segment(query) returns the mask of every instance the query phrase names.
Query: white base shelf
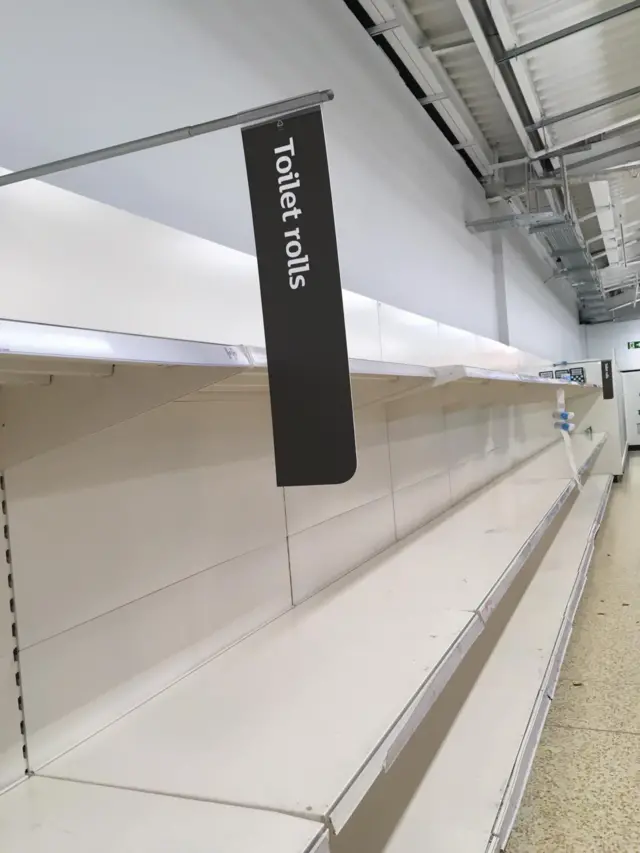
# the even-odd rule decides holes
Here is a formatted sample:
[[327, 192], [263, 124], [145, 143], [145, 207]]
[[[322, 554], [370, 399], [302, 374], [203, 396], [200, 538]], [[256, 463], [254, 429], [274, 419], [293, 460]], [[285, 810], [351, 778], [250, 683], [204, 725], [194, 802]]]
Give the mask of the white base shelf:
[[[378, 776], [390, 766], [435, 701], [538, 542], [575, 487], [559, 442], [429, 527], [410, 537], [232, 648], [153, 699], [42, 769], [43, 775], [218, 802], [264, 808], [331, 823], [336, 832], [342, 828]], [[575, 450], [579, 467], [591, 466], [604, 439], [576, 436]], [[536, 480], [536, 469], [553, 464], [555, 479]]]
[[[511, 830], [558, 677], [593, 551], [593, 541], [607, 502], [612, 479], [610, 475], [592, 476], [578, 497], [463, 704], [438, 751], [394, 829], [383, 853], [400, 853], [420, 849], [438, 853], [491, 853], [504, 849]], [[360, 820], [363, 833], [377, 834], [374, 802]], [[357, 836], [359, 827], [351, 829]]]
[[328, 853], [327, 833], [320, 824], [279, 814], [110, 788], [32, 777], [0, 797], [0, 847], [7, 853], [259, 853]]

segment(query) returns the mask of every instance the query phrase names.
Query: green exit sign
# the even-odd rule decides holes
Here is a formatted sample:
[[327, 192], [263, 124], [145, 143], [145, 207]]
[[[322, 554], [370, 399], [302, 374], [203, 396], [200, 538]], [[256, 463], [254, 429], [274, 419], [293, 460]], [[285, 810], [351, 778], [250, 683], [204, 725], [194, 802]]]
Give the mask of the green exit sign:
[[640, 341], [629, 341], [627, 345], [628, 349], [640, 349]]

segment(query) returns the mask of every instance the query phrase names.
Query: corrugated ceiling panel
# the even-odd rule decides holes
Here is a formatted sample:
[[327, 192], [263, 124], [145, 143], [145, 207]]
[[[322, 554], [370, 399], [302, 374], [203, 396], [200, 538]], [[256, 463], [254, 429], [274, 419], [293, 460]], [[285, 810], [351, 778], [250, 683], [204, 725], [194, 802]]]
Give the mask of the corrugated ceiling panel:
[[[554, 115], [640, 84], [640, 52], [637, 45], [640, 32], [640, 9], [592, 27], [540, 48], [516, 60], [527, 64], [545, 115]], [[506, 0], [519, 43], [523, 44], [620, 5], [620, 0], [603, 0], [584, 2], [561, 0], [552, 4], [541, 4], [533, 0]], [[609, 105], [599, 110], [545, 128], [548, 145], [560, 144], [628, 118], [640, 112], [640, 98]]]
[[485, 65], [476, 49], [458, 51], [440, 56], [441, 61], [456, 87], [461, 93], [471, 112], [499, 159], [510, 159], [524, 155], [522, 144], [516, 133], [497, 91], [493, 85]]
[[[454, 0], [408, 0], [408, 5], [425, 34], [427, 43], [436, 50], [436, 55], [454, 83], [489, 143], [499, 158], [508, 159], [523, 156], [523, 147], [484, 63], [476, 47]], [[467, 41], [469, 44], [450, 49], [446, 46], [452, 42]]]
[[[589, 18], [620, 6], [623, 0], [545, 0], [503, 0], [518, 34], [520, 43], [528, 42], [581, 22]], [[490, 8], [493, 0], [488, 0]]]

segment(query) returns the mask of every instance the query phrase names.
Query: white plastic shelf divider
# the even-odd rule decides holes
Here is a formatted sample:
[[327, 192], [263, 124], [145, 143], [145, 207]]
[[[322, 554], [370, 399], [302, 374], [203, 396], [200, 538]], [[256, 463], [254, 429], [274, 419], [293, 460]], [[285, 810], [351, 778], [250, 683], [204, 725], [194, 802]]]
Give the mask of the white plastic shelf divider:
[[[569, 479], [563, 445], [559, 442], [449, 514], [385, 552], [219, 656], [172, 687], [40, 770], [43, 775], [269, 809], [329, 822], [339, 832], [378, 775], [391, 764], [437, 698], [531, 552], [576, 485]], [[592, 464], [605, 437], [576, 436], [575, 449], [578, 465], [585, 470]], [[559, 474], [554, 479], [518, 481], [518, 474], [554, 459]]]
[[593, 551], [593, 542], [606, 505], [612, 481], [610, 474], [589, 477], [482, 670], [386, 846], [385, 853], [401, 853], [418, 848], [449, 853], [490, 853], [504, 848], [516, 814], [555, 687]]
[[153, 853], [265, 853], [328, 853], [327, 833], [321, 824], [275, 813], [76, 783], [32, 777], [0, 797], [0, 849], [9, 853]]

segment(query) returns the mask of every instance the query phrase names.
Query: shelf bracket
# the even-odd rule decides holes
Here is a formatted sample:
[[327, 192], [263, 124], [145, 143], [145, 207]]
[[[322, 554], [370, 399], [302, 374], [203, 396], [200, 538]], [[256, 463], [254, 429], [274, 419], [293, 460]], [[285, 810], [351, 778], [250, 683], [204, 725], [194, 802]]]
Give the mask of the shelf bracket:
[[13, 649], [13, 657], [15, 668], [16, 699], [18, 707], [20, 732], [25, 775], [29, 774], [29, 767], [22, 683], [20, 663], [19, 642], [15, 597], [15, 589], [7, 504], [7, 499], [5, 487], [5, 476], [3, 472], [0, 476], [0, 498], [1, 502], [4, 544], [6, 582], [8, 589], [8, 604], [10, 612], [10, 620]]

